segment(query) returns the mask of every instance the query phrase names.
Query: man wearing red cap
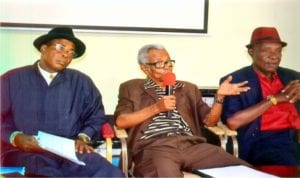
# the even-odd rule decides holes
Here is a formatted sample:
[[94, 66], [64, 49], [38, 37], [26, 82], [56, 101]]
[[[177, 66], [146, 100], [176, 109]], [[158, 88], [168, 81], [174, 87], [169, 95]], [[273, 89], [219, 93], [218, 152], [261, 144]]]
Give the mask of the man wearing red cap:
[[[247, 80], [251, 89], [237, 96], [229, 96], [224, 99], [222, 115], [222, 121], [227, 124], [230, 128], [238, 131], [239, 153], [239, 157], [254, 165], [296, 165], [296, 149], [297, 145], [296, 138], [296, 130], [300, 130], [300, 118], [299, 114], [300, 110], [300, 75], [299, 71], [295, 71], [287, 68], [279, 67], [282, 54], [282, 49], [288, 44], [282, 41], [275, 27], [259, 27], [253, 31], [250, 44], [246, 45], [248, 52], [252, 59], [252, 65], [243, 68], [229, 74], [233, 76], [233, 82], [238, 82]], [[226, 76], [220, 80], [225, 80]]]
[[[1, 150], [1, 166], [20, 166], [25, 167], [26, 176], [74, 177], [123, 177], [122, 171], [111, 164], [104, 158], [94, 152], [92, 147], [88, 144], [91, 138], [99, 137], [99, 130], [101, 125], [106, 122], [101, 94], [92, 81], [88, 76], [76, 70], [67, 68], [73, 59], [79, 57], [85, 53], [85, 46], [83, 42], [75, 36], [72, 29], [68, 27], [58, 27], [52, 29], [46, 34], [40, 36], [33, 43], [37, 50], [41, 52], [40, 58], [34, 64], [10, 70], [1, 76]], [[76, 140], [75, 141], [75, 148], [77, 152], [77, 157], [87, 165], [84, 166], [80, 165], [46, 151], [40, 147], [39, 143], [35, 136], [40, 131]]]
[[221, 84], [216, 95], [216, 101], [211, 108], [202, 100], [201, 93], [195, 84], [184, 81], [175, 81], [175, 76], [172, 72], [175, 61], [171, 59], [167, 51], [163, 46], [150, 44], [143, 46], [139, 51], [138, 56], [138, 60], [141, 70], [147, 75], [146, 79], [135, 79], [127, 81], [120, 85], [118, 104], [115, 111], [116, 125], [120, 128], [124, 128], [128, 129], [128, 142], [130, 159], [134, 159], [134, 176], [139, 177], [183, 177], [182, 171], [189, 171], [194, 168], [204, 168], [219, 167], [238, 164], [248, 164], [234, 157], [219, 147], [208, 144], [201, 133], [201, 127], [205, 124], [211, 126], [216, 124], [219, 120], [222, 107], [222, 101], [225, 95], [234, 94], [238, 94], [248, 90], [248, 87], [242, 87], [248, 82], [241, 82], [234, 85], [230, 83], [231, 77]]

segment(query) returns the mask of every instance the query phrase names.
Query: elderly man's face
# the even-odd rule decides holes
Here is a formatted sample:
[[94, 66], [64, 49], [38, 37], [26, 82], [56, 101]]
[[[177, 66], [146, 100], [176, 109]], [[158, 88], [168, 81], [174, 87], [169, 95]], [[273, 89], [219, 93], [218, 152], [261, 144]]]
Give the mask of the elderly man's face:
[[271, 77], [278, 67], [280, 63], [282, 54], [282, 45], [279, 43], [262, 43], [260, 44], [254, 45], [253, 49], [249, 49], [248, 51], [253, 60], [253, 65], [255, 69], [259, 71], [263, 74], [268, 77]]
[[171, 61], [170, 57], [167, 51], [166, 50], [154, 49], [153, 49], [149, 51], [148, 54], [149, 63], [153, 64], [158, 62], [162, 62], [164, 65], [163, 67], [159, 68], [158, 68], [154, 65], [149, 65], [145, 64], [141, 65], [141, 69], [143, 70], [145, 74], [159, 85], [162, 85], [162, 76], [167, 72], [172, 71], [173, 67], [172, 63], [167, 63]]
[[66, 68], [70, 63], [75, 56], [76, 56], [75, 51], [75, 47], [72, 41], [71, 41], [64, 39], [54, 39], [48, 43], [41, 46], [41, 54], [40, 66], [45, 70], [52, 73], [53, 72], [57, 72], [62, 70]]

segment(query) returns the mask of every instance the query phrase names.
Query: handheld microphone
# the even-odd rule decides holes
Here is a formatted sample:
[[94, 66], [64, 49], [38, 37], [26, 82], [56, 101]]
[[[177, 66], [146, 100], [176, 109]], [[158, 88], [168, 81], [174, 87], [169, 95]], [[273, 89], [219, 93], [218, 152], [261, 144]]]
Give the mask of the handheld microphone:
[[[163, 82], [163, 86], [167, 87], [166, 88], [166, 92], [165, 95], [168, 96], [173, 94], [174, 92], [173, 87], [174, 87], [176, 82], [176, 78], [175, 74], [171, 72], [169, 72], [165, 73], [162, 77]], [[171, 117], [172, 114], [171, 111], [167, 111], [167, 117]]]

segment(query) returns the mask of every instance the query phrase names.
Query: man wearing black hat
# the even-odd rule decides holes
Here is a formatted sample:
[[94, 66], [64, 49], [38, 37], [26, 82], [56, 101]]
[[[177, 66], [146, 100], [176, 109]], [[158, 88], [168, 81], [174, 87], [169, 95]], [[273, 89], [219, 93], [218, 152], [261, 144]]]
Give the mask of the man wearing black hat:
[[[24, 166], [27, 175], [33, 175], [57, 177], [123, 177], [122, 172], [108, 162], [98, 154], [93, 152], [93, 149], [88, 144], [93, 137], [99, 136], [99, 128], [106, 121], [102, 101], [102, 96], [90, 78], [86, 75], [76, 70], [71, 69], [67, 69], [67, 67], [73, 59], [82, 56], [85, 51], [85, 46], [83, 42], [75, 37], [71, 28], [67, 27], [59, 27], [51, 30], [46, 34], [39, 37], [34, 41], [34, 45], [41, 53], [40, 59], [32, 65], [21, 67], [7, 72], [1, 78], [1, 166]], [[43, 131], [52, 134], [68, 138], [75, 139], [75, 148], [77, 152], [77, 157], [87, 165], [82, 166], [43, 150], [33, 135], [37, 135], [38, 131]]]
[[[239, 153], [239, 157], [256, 166], [265, 165], [296, 165], [296, 149], [297, 145], [296, 138], [296, 130], [300, 130], [300, 118], [299, 114], [300, 110], [300, 72], [278, 66], [281, 60], [282, 50], [287, 44], [281, 40], [275, 27], [259, 27], [253, 31], [250, 43], [246, 47], [248, 48], [248, 52], [252, 59], [252, 65], [243, 68], [229, 74], [233, 76], [233, 82], [237, 82], [247, 80], [251, 89], [247, 92], [242, 93], [236, 96], [229, 96], [225, 98], [223, 106], [222, 121], [227, 124], [230, 128], [238, 131]], [[226, 76], [220, 80], [222, 81], [227, 77]]]

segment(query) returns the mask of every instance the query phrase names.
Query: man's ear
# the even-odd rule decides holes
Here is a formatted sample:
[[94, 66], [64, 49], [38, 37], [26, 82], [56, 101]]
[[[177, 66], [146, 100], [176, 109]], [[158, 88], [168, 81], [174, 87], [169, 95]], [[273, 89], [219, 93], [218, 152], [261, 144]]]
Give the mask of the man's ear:
[[140, 69], [145, 72], [146, 68], [145, 70], [145, 65], [141, 64], [140, 65]]
[[248, 51], [248, 53], [252, 58], [253, 56], [254, 51], [253, 48], [249, 48]]
[[148, 73], [148, 69], [147, 71], [148, 68], [149, 67], [144, 64], [140, 64], [140, 68], [147, 76]]
[[42, 52], [44, 52], [46, 50], [47, 46], [45, 45], [41, 45], [40, 50]]

